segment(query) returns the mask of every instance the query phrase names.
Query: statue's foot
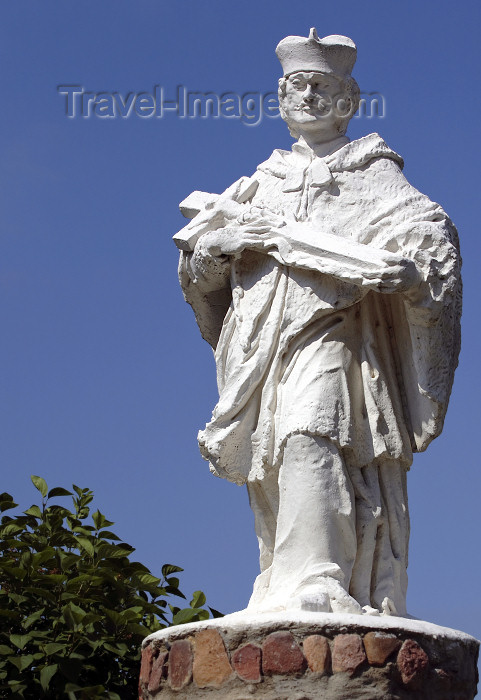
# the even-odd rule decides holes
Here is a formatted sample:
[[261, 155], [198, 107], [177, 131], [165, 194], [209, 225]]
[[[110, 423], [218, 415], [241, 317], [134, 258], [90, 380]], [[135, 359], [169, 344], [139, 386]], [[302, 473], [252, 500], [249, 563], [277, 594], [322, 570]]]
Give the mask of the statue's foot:
[[382, 615], [387, 616], [398, 616], [398, 612], [397, 611], [394, 603], [390, 598], [386, 597], [385, 597], [382, 602]]
[[389, 616], [406, 617], [412, 619], [416, 619], [406, 613], [400, 614], [397, 609], [393, 601], [389, 597], [385, 597], [382, 602], [380, 609], [373, 607], [369, 604], [362, 606], [363, 614], [373, 616]]
[[362, 615], [362, 609], [359, 603], [351, 596], [346, 591], [336, 579], [329, 579], [329, 593], [331, 604], [332, 612], [340, 612]]
[[380, 616], [381, 614], [379, 610], [369, 605], [363, 605], [362, 608], [363, 614], [373, 616]]
[[356, 600], [349, 595], [337, 580], [329, 577], [326, 577], [317, 583], [309, 585], [304, 587], [293, 596], [286, 607], [288, 609], [299, 609], [314, 612], [336, 612], [356, 614], [362, 614], [362, 608]]
[[312, 586], [312, 590], [307, 590], [300, 594], [293, 597], [286, 606], [286, 609], [299, 609], [311, 612], [332, 612], [329, 595], [323, 590], [317, 590], [317, 587]]

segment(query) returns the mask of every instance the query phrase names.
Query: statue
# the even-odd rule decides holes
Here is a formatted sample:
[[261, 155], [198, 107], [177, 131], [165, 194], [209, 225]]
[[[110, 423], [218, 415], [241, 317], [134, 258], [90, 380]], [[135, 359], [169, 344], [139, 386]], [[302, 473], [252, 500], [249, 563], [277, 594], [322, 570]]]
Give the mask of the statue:
[[403, 160], [375, 133], [351, 142], [345, 132], [359, 102], [359, 88], [351, 75], [357, 50], [350, 38], [336, 35], [320, 39], [313, 28], [308, 38], [289, 36], [275, 50], [284, 70], [278, 86], [281, 114], [296, 142], [291, 151], [277, 150], [249, 177], [242, 178], [220, 195], [195, 192], [181, 204], [182, 212], [193, 221], [174, 237], [181, 252], [179, 275], [185, 298], [192, 306], [202, 335], [214, 347], [220, 398], [209, 423], [199, 434], [200, 449], [214, 474], [247, 486], [260, 548], [260, 569], [248, 609], [255, 612], [294, 609], [406, 616], [407, 569], [409, 526], [406, 479], [414, 453], [425, 450], [442, 429], [458, 356], [461, 300], [460, 261], [456, 229], [441, 207], [413, 188], [402, 174]]

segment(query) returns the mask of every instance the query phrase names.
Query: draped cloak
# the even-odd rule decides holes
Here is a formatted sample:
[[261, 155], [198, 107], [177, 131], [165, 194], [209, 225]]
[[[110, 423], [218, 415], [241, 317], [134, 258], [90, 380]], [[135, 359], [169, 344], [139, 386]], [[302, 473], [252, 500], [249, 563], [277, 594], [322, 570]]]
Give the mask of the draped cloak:
[[[215, 290], [205, 291], [191, 261], [191, 253], [181, 253], [179, 272], [185, 298], [193, 307], [200, 330], [215, 352], [219, 398], [210, 422], [199, 434], [199, 446], [213, 473], [239, 484], [262, 479], [269, 470], [278, 468], [287, 438], [297, 432], [327, 437], [341, 448], [348, 464], [361, 467], [380, 459], [396, 459], [409, 468], [413, 451], [422, 451], [442, 430], [460, 346], [461, 285], [459, 248], [456, 229], [442, 208], [409, 184], [402, 173], [403, 160], [376, 133], [346, 144], [325, 158], [317, 157], [305, 143], [296, 143], [291, 151], [276, 150], [254, 173], [260, 185], [248, 206], [265, 206], [286, 219], [287, 225], [259, 235], [230, 266], [230, 277]], [[391, 291], [382, 283], [389, 266], [406, 258], [414, 263], [418, 279], [407, 289]]]

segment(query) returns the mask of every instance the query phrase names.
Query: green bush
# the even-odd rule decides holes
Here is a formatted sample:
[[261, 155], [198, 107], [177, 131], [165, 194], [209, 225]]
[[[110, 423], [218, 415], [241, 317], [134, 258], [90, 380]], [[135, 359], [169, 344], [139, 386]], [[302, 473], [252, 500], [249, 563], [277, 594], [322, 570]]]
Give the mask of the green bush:
[[[209, 618], [204, 593], [195, 591], [189, 607], [183, 609], [166, 602], [169, 596], [185, 597], [179, 588], [179, 580], [175, 575], [183, 569], [172, 565], [163, 565], [161, 578], [154, 576], [144, 565], [129, 559], [135, 548], [123, 542], [109, 529], [113, 524], [97, 509], [91, 516], [91, 523], [87, 523], [93, 491], [73, 485], [74, 494], [62, 488], [49, 489], [44, 479], [33, 475], [31, 480], [42, 496], [41, 505], [33, 505], [17, 517], [2, 515], [0, 530], [0, 697], [34, 699], [44, 698], [77, 700], [105, 698], [114, 699], [138, 698], [137, 689], [141, 641], [148, 634], [168, 626]], [[17, 507], [10, 494], [4, 492], [0, 497], [0, 513]], [[52, 498], [72, 496], [73, 510], [51, 503]], [[210, 608], [213, 616], [221, 615]]]

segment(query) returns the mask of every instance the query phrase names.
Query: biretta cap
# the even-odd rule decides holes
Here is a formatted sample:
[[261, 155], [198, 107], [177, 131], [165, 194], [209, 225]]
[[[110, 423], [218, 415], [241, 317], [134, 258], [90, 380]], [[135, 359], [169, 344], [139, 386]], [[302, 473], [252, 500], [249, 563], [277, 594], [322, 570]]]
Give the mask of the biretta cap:
[[356, 60], [357, 50], [353, 41], [349, 37], [338, 35], [330, 35], [320, 39], [315, 28], [311, 28], [308, 38], [297, 36], [289, 36], [280, 41], [276, 49], [276, 54], [281, 63], [285, 78], [295, 72], [302, 71], [309, 72], [313, 71], [334, 74], [340, 77], [349, 77]]

